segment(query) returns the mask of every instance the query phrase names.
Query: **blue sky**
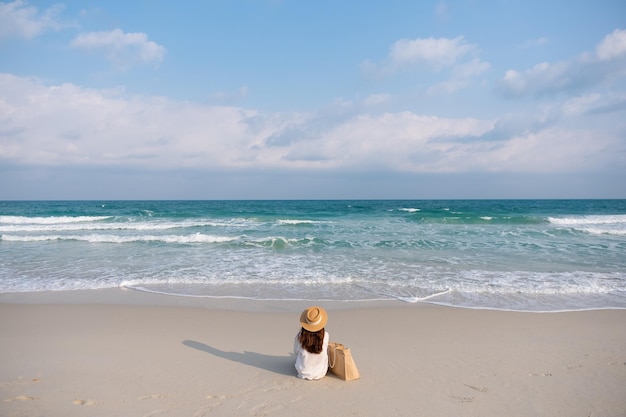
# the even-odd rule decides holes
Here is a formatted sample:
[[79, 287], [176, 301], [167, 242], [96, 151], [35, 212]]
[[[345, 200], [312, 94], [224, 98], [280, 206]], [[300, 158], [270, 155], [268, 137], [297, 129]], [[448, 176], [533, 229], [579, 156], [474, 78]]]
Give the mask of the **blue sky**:
[[342, 2], [273, 0], [172, 2], [166, 1], [18, 1], [0, 3], [0, 199], [129, 199], [456, 198], [626, 198], [626, 3], [622, 1], [346, 1]]

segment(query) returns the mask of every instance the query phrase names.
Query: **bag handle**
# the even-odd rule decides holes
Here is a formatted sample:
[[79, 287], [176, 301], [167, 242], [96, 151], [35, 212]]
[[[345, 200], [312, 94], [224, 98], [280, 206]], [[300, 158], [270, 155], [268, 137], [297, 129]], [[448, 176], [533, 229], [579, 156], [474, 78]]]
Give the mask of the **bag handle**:
[[330, 356], [332, 355], [328, 355], [329, 357], [329, 367], [333, 369], [336, 363], [336, 351], [337, 346], [334, 344], [332, 345], [332, 349], [333, 355], [332, 353], [333, 359], [332, 363], [330, 360]]

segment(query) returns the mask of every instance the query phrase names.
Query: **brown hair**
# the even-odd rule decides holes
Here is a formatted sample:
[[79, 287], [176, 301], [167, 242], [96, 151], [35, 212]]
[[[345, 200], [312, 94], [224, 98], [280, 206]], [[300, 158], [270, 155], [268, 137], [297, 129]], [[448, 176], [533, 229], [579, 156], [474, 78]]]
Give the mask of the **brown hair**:
[[310, 353], [317, 354], [321, 353], [323, 348], [323, 344], [325, 332], [324, 328], [316, 332], [311, 332], [303, 328], [302, 327], [299, 337], [299, 341], [302, 347]]

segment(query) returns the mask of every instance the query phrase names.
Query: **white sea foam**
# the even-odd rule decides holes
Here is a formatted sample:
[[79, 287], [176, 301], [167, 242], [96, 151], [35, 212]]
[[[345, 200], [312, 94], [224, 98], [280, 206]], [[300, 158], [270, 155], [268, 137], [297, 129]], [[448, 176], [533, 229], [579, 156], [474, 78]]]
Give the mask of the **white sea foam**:
[[208, 285], [229, 286], [233, 287], [240, 286], [260, 286], [255, 289], [261, 291], [263, 286], [280, 286], [303, 287], [352, 285], [359, 283], [354, 278], [350, 277], [332, 276], [290, 276], [286, 277], [282, 276], [274, 277], [270, 276], [256, 277], [231, 277], [226, 281], [222, 278], [218, 276], [199, 276], [180, 275], [164, 278], [145, 278], [133, 280], [125, 280], [120, 283], [120, 286], [127, 287], [165, 285], [195, 285], [204, 286]]
[[268, 237], [256, 238], [246, 238], [241, 240], [243, 244], [255, 247], [265, 247], [269, 246], [273, 248], [279, 248], [288, 246], [301, 245], [312, 245], [320, 241], [310, 236], [294, 238], [290, 238], [282, 236], [266, 236]]
[[78, 216], [74, 217], [68, 216], [35, 217], [13, 216], [0, 216], [0, 225], [5, 224], [9, 225], [24, 224], [37, 225], [35, 224], [47, 225], [87, 222], [93, 222], [106, 220], [112, 218], [109, 216]]
[[589, 216], [567, 217], [557, 218], [559, 217], [547, 217], [550, 223], [567, 226], [574, 225], [574, 226], [581, 225], [590, 225], [605, 224], [622, 224], [626, 225], [626, 215], [591, 215]]
[[389, 292], [382, 290], [376, 290], [370, 289], [370, 291], [384, 295], [392, 299], [396, 299], [408, 303], [415, 303], [427, 301], [429, 300], [448, 293], [451, 291], [448, 287], [444, 289], [434, 289], [426, 290], [422, 289], [420, 292], [424, 293], [426, 295], [419, 295], [413, 294], [409, 292], [399, 293]]
[[319, 224], [323, 222], [311, 220], [286, 219], [281, 219], [277, 221], [278, 224], [285, 225], [291, 225], [310, 224]]
[[86, 222], [37, 223], [33, 224], [25, 223], [21, 223], [14, 225], [6, 225], [0, 224], [0, 233], [35, 232], [61, 232], [84, 231], [113, 231], [117, 230], [138, 231], [156, 231], [200, 227], [243, 227], [244, 225], [230, 222], [198, 221], [168, 222], [170, 221], [158, 222], [115, 222], [111, 223], [93, 222], [84, 221]]
[[610, 228], [590, 227], [586, 227], [581, 229], [582, 230], [586, 232], [591, 234], [604, 235], [609, 235], [626, 236], [626, 229], [616, 228]]
[[552, 224], [577, 230], [592, 234], [603, 235], [601, 234], [622, 236], [626, 235], [626, 215], [594, 215], [592, 216], [586, 216], [564, 217], [560, 218], [556, 217], [549, 217], [548, 221]]
[[334, 297], [322, 298], [318, 296], [311, 298], [305, 296], [301, 297], [297, 297], [275, 293], [273, 294], [280, 294], [277, 296], [253, 294], [255, 295], [232, 295], [208, 294], [204, 293], [202, 294], [184, 295], [176, 293], [173, 293], [167, 290], [162, 290], [151, 288], [144, 286], [122, 286], [121, 288], [143, 292], [168, 296], [174, 296], [194, 298], [222, 299], [241, 300], [268, 301], [283, 301], [332, 302], [336, 302], [351, 303], [364, 302], [383, 301], [388, 299], [378, 297], [346, 300]]
[[216, 236], [198, 233], [187, 235], [138, 235], [126, 236], [106, 234], [66, 235], [53, 234], [47, 235], [10, 235], [4, 234], [0, 236], [0, 240], [16, 242], [33, 242], [56, 241], [78, 241], [94, 243], [122, 243], [145, 242], [159, 242], [175, 244], [204, 243], [220, 243], [234, 241], [239, 239], [239, 237]]
[[413, 213], [421, 211], [421, 209], [417, 208], [400, 208], [399, 211], [403, 211], [411, 213]]
[[607, 294], [613, 291], [626, 291], [626, 273], [618, 272], [607, 273], [603, 272], [574, 271], [562, 272], [542, 272], [520, 271], [501, 272], [474, 270], [460, 272], [460, 279], [449, 283], [451, 289], [464, 293], [503, 295], [521, 294], [530, 295], [542, 295]]

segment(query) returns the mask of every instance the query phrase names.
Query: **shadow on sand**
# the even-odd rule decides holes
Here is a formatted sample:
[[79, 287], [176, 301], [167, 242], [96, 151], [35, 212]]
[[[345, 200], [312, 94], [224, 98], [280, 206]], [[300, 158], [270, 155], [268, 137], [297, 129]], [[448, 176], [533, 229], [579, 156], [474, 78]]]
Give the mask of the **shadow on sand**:
[[251, 366], [276, 373], [289, 376], [295, 376], [296, 372], [294, 366], [294, 359], [293, 355], [285, 356], [275, 356], [246, 351], [242, 352], [223, 351], [200, 342], [190, 340], [186, 340], [182, 342], [185, 346], [214, 355], [214, 356]]

